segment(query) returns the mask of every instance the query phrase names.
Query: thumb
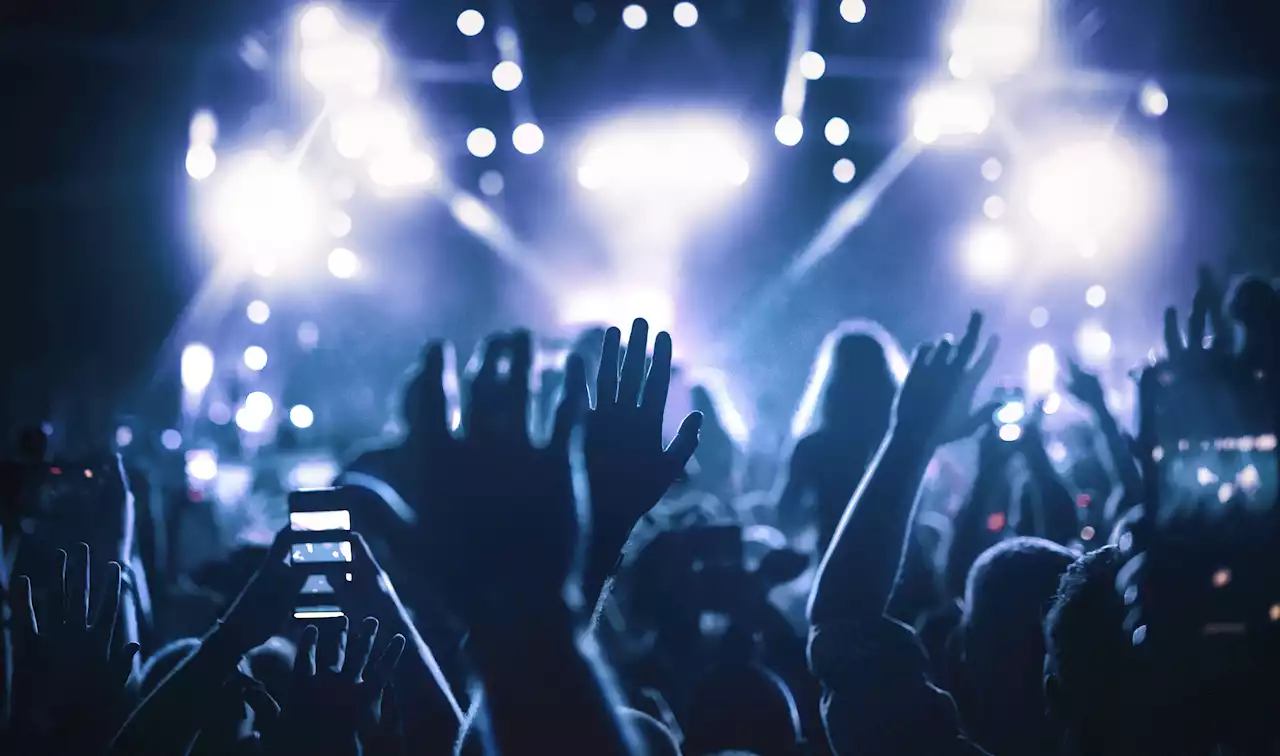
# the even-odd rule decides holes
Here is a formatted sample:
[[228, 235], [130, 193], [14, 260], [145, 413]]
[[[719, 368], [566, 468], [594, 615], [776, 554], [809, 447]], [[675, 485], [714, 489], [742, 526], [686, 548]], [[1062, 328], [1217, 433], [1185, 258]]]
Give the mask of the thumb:
[[703, 415], [699, 412], [692, 412], [684, 418], [674, 438], [665, 451], [665, 456], [669, 464], [672, 475], [678, 475], [685, 467], [698, 446], [699, 436], [703, 421]]
[[112, 655], [108, 665], [109, 680], [113, 685], [115, 689], [123, 689], [127, 683], [133, 671], [133, 661], [140, 649], [140, 644], [131, 641], [121, 648], [117, 653]]

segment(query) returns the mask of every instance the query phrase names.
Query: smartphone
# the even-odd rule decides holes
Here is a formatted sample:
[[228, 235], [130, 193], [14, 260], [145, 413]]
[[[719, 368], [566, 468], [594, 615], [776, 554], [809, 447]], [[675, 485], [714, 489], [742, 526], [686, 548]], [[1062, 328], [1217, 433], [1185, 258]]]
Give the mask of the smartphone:
[[311, 620], [343, 617], [344, 613], [335, 584], [341, 581], [352, 582], [353, 561], [352, 542], [346, 537], [352, 529], [348, 497], [340, 487], [294, 491], [288, 496], [290, 525], [294, 535], [289, 561], [294, 568], [306, 570], [308, 574], [295, 604], [294, 616], [298, 619]]
[[1022, 427], [1029, 413], [1025, 392], [1020, 388], [1002, 388], [996, 391], [994, 401], [1001, 403], [994, 412], [993, 419], [997, 426], [1000, 439], [1010, 442], [1018, 440], [1022, 433]]

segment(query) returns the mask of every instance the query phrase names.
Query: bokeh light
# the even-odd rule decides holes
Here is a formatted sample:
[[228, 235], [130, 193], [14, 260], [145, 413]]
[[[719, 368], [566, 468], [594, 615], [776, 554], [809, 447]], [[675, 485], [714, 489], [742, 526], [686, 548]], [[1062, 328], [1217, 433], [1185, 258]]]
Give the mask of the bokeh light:
[[531, 155], [540, 151], [544, 145], [544, 135], [540, 127], [533, 123], [522, 123], [513, 129], [512, 140], [513, 145], [521, 154]]
[[864, 0], [842, 0], [839, 9], [841, 16], [846, 22], [856, 24], [864, 20], [866, 16], [867, 10]]
[[1030, 323], [1033, 328], [1039, 329], [1044, 327], [1048, 324], [1050, 316], [1048, 310], [1043, 307], [1035, 307], [1031, 312], [1029, 318]]
[[499, 195], [503, 191], [505, 183], [504, 179], [501, 173], [495, 170], [484, 171], [479, 178], [478, 183], [478, 187], [483, 195], [493, 197]]
[[276, 160], [261, 151], [242, 155], [229, 165], [225, 174], [211, 189], [202, 213], [205, 228], [221, 252], [246, 257], [252, 261], [268, 256], [274, 259], [299, 253], [316, 240], [322, 232], [322, 202], [317, 192], [293, 166]]
[[492, 71], [492, 81], [498, 89], [509, 92], [518, 88], [523, 80], [523, 72], [519, 65], [513, 61], [505, 60], [495, 65]]
[[165, 429], [160, 436], [161, 445], [167, 450], [174, 451], [180, 448], [182, 444], [182, 436], [180, 432], [174, 429]]
[[333, 276], [340, 279], [350, 279], [358, 273], [360, 266], [360, 262], [357, 256], [349, 249], [340, 247], [332, 250], [328, 258], [328, 269]]
[[291, 408], [289, 414], [290, 422], [296, 427], [302, 429], [310, 428], [314, 421], [314, 413], [308, 406], [300, 404]]
[[838, 159], [833, 167], [833, 177], [840, 183], [845, 184], [849, 183], [854, 179], [856, 172], [856, 167], [852, 160], [845, 158]]
[[481, 33], [485, 24], [485, 20], [483, 14], [474, 9], [468, 9], [461, 12], [457, 19], [457, 27], [462, 34], [469, 37], [473, 37]]
[[776, 123], [774, 130], [775, 136], [780, 143], [786, 146], [794, 146], [801, 141], [803, 134], [803, 125], [797, 117], [788, 114], [780, 117]]
[[806, 51], [800, 57], [798, 63], [800, 73], [805, 79], [812, 80], [816, 80], [821, 78], [825, 72], [826, 67], [825, 60], [822, 55], [814, 51]]
[[1105, 365], [1112, 353], [1113, 344], [1111, 335], [1097, 323], [1087, 322], [1080, 326], [1075, 335], [1075, 345], [1081, 359], [1085, 364], [1095, 367]]
[[185, 162], [185, 168], [189, 176], [195, 180], [200, 181], [208, 178], [214, 173], [217, 163], [217, 156], [212, 146], [205, 144], [193, 144], [187, 151]]
[[1169, 100], [1165, 91], [1155, 81], [1147, 81], [1141, 86], [1138, 99], [1140, 108], [1145, 115], [1153, 118], [1162, 116], [1167, 112], [1169, 105]]
[[1015, 251], [1013, 239], [1007, 230], [998, 225], [983, 225], [971, 230], [965, 240], [964, 255], [967, 270], [971, 277], [980, 282], [987, 283], [996, 283], [1004, 281], [1011, 274], [1015, 260]]
[[185, 468], [186, 474], [196, 481], [205, 482], [211, 481], [217, 477], [218, 471], [217, 457], [213, 451], [206, 449], [189, 450], [185, 456]]
[[673, 9], [673, 17], [676, 24], [683, 28], [689, 28], [693, 26], [697, 23], [699, 17], [697, 7], [691, 2], [678, 2]]
[[992, 157], [986, 159], [982, 164], [980, 170], [982, 177], [989, 182], [994, 182], [998, 180], [1002, 174], [1003, 168], [1001, 162], [996, 158]]
[[1004, 200], [1001, 197], [993, 195], [986, 198], [983, 203], [983, 214], [989, 219], [994, 220], [998, 219], [1004, 214], [1005, 206]]
[[269, 306], [265, 301], [259, 300], [254, 300], [247, 305], [246, 310], [246, 316], [252, 323], [260, 325], [266, 323], [270, 317], [271, 312]]
[[634, 30], [638, 30], [642, 28], [647, 24], [648, 18], [647, 11], [641, 6], [637, 4], [631, 4], [624, 8], [622, 14], [622, 20], [624, 25], [628, 28]]
[[213, 377], [215, 363], [214, 356], [209, 347], [201, 343], [192, 343], [185, 346], [181, 354], [180, 363], [180, 376], [181, 384], [186, 391], [193, 394], [201, 393], [206, 389]]
[[1143, 229], [1149, 217], [1155, 190], [1147, 167], [1134, 149], [1118, 136], [1070, 142], [1046, 152], [1044, 157], [1032, 164], [1028, 177], [1027, 202], [1030, 215], [1058, 238], [1077, 241], [1104, 238], [1111, 244], [1120, 245], [1135, 232]]
[[1107, 299], [1107, 293], [1105, 288], [1100, 285], [1093, 285], [1086, 290], [1085, 299], [1088, 306], [1094, 308], [1099, 308], [1103, 306]]
[[253, 371], [261, 371], [266, 367], [268, 360], [268, 355], [266, 351], [263, 347], [254, 345], [246, 348], [243, 354], [243, 361], [246, 367]]
[[496, 135], [491, 130], [481, 127], [472, 130], [467, 136], [466, 143], [468, 150], [473, 156], [481, 158], [487, 157], [495, 151], [497, 143]]
[[1046, 396], [1052, 392], [1056, 385], [1059, 367], [1054, 348], [1048, 344], [1042, 343], [1034, 346], [1028, 351], [1027, 366], [1026, 390], [1029, 396], [1035, 397]]
[[942, 138], [982, 134], [989, 125], [994, 112], [994, 101], [990, 92], [985, 87], [958, 82], [946, 82], [930, 86], [920, 91], [911, 101], [912, 133], [920, 143], [931, 144]]
[[829, 119], [824, 129], [824, 136], [830, 144], [837, 146], [841, 146], [845, 144], [850, 135], [850, 127], [846, 120], [837, 116]]

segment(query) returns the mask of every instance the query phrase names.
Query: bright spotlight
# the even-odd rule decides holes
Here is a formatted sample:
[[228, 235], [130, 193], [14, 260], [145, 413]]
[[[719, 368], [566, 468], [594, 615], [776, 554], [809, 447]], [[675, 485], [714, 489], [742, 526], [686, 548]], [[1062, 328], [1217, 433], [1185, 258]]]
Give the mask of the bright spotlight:
[[1100, 285], [1093, 285], [1088, 288], [1085, 295], [1087, 305], [1093, 308], [1100, 308], [1105, 304], [1107, 297], [1107, 293], [1104, 287]]
[[850, 128], [848, 123], [843, 118], [833, 117], [827, 123], [824, 129], [824, 135], [828, 142], [835, 146], [841, 146], [846, 143], [850, 135]]
[[999, 427], [998, 435], [1003, 441], [1010, 442], [1015, 442], [1022, 436], [1022, 427], [1016, 424], [1006, 424]]
[[1019, 422], [1025, 417], [1026, 412], [1024, 403], [1019, 401], [1012, 401], [1001, 406], [996, 413], [996, 420], [1003, 424], [1014, 424]]
[[521, 154], [532, 155], [541, 150], [544, 145], [544, 135], [542, 131], [535, 123], [522, 123], [513, 130], [512, 139], [513, 145]]
[[1032, 396], [1045, 396], [1052, 392], [1056, 384], [1058, 372], [1058, 365], [1055, 351], [1051, 345], [1042, 343], [1036, 345], [1028, 352], [1027, 365], [1027, 379], [1026, 392]]
[[957, 82], [946, 82], [923, 90], [913, 98], [911, 105], [913, 135], [922, 143], [931, 144], [940, 138], [982, 134], [988, 126], [994, 111], [994, 102], [990, 92], [984, 87]]
[[993, 195], [986, 198], [983, 204], [983, 213], [988, 219], [995, 220], [999, 218], [1003, 215], [1005, 209], [1005, 205], [1004, 201], [1001, 197]]
[[182, 443], [182, 436], [180, 432], [174, 429], [167, 429], [161, 433], [160, 439], [162, 446], [166, 449], [172, 451], [179, 449]]
[[740, 186], [747, 180], [750, 170], [741, 137], [731, 123], [709, 118], [661, 113], [650, 116], [625, 118], [606, 125], [589, 137], [583, 148], [578, 170], [578, 182], [588, 190], [606, 190], [615, 196], [661, 198], [681, 203], [689, 203], [714, 196], [716, 191]]
[[320, 197], [292, 166], [275, 160], [265, 153], [253, 152], [241, 156], [230, 164], [221, 180], [213, 186], [203, 216], [207, 231], [215, 240], [219, 249], [254, 260], [294, 254], [308, 247], [319, 235], [322, 229]]
[[310, 42], [322, 41], [334, 35], [340, 28], [339, 20], [334, 10], [326, 5], [315, 4], [304, 9], [298, 18], [298, 31], [303, 40]]
[[839, 8], [841, 16], [846, 22], [855, 24], [860, 22], [865, 19], [867, 9], [864, 0], [843, 0]]
[[997, 158], [992, 157], [987, 159], [983, 162], [980, 170], [983, 178], [990, 182], [994, 182], [998, 180], [1002, 173], [1002, 165]]
[[272, 414], [274, 410], [274, 403], [270, 396], [258, 390], [247, 395], [244, 402], [244, 408], [255, 415], [264, 418], [269, 418]]
[[518, 88], [523, 80], [523, 73], [519, 65], [513, 61], [505, 60], [496, 64], [492, 71], [492, 80], [495, 86], [503, 91], [509, 92]]
[[246, 309], [246, 314], [248, 318], [252, 323], [261, 325], [267, 322], [271, 314], [269, 305], [265, 301], [259, 300], [255, 300], [250, 302]]
[[788, 114], [780, 117], [776, 123], [774, 131], [776, 137], [780, 143], [786, 146], [795, 146], [802, 139], [803, 133], [803, 126], [800, 120], [795, 116]]
[[684, 28], [688, 28], [693, 26], [697, 23], [698, 17], [698, 11], [695, 5], [690, 2], [678, 2], [673, 9], [673, 17], [677, 25]]
[[246, 348], [243, 354], [243, 361], [246, 367], [253, 371], [260, 371], [264, 369], [268, 361], [268, 356], [266, 350], [260, 346], [255, 346], [257, 345]]
[[483, 30], [485, 23], [484, 16], [478, 11], [473, 9], [468, 9], [461, 12], [457, 19], [457, 27], [462, 34], [469, 37], [473, 37], [479, 34]]
[[212, 145], [216, 141], [218, 133], [218, 126], [217, 119], [209, 109], [199, 109], [193, 115], [189, 127], [189, 144], [194, 145]]
[[431, 181], [436, 171], [435, 161], [430, 155], [418, 150], [411, 150], [406, 153], [392, 153], [379, 157], [369, 164], [368, 171], [371, 181], [384, 188], [393, 189], [426, 185]]
[[192, 343], [183, 348], [180, 361], [180, 377], [182, 386], [187, 393], [197, 394], [204, 391], [212, 379], [215, 363], [213, 354], [209, 347], [200, 343]]
[[1043, 307], [1036, 307], [1031, 312], [1029, 317], [1030, 323], [1033, 328], [1039, 329], [1044, 327], [1048, 324], [1050, 316], [1048, 310]]
[[197, 481], [206, 482], [210, 481], [217, 477], [218, 468], [216, 455], [210, 450], [191, 450], [186, 453], [185, 471], [188, 476]]
[[1014, 243], [1008, 231], [1002, 227], [994, 225], [984, 225], [970, 231], [965, 246], [965, 259], [970, 275], [983, 283], [997, 283], [1006, 279], [1012, 271], [1015, 261]]
[[337, 211], [330, 217], [329, 228], [330, 233], [336, 238], [342, 238], [348, 235], [352, 228], [352, 218], [345, 212], [341, 211]]
[[376, 94], [380, 86], [384, 54], [377, 41], [364, 35], [339, 28], [322, 39], [312, 40], [305, 39], [299, 60], [300, 70], [304, 79], [324, 95], [331, 97], [368, 97]]
[[497, 142], [495, 134], [490, 130], [486, 128], [476, 128], [469, 133], [466, 140], [466, 145], [469, 151], [473, 156], [481, 158], [487, 157], [495, 151]]
[[825, 59], [819, 53], [812, 51], [806, 51], [801, 56], [798, 63], [801, 75], [806, 79], [811, 80], [816, 80], [821, 78], [825, 72]]
[[644, 27], [647, 23], [648, 18], [646, 10], [641, 6], [634, 3], [623, 8], [622, 19], [625, 26], [630, 29], [634, 30], [638, 30]]
[[387, 153], [400, 153], [409, 149], [413, 140], [413, 121], [407, 108], [401, 105], [385, 102], [378, 102], [356, 107], [347, 107], [332, 117], [330, 124], [330, 136], [338, 153], [344, 157], [354, 159], [362, 157], [371, 150]]
[[186, 170], [190, 177], [198, 181], [203, 180], [212, 175], [216, 167], [217, 159], [214, 149], [207, 144], [193, 144], [187, 151], [185, 166]]
[[351, 250], [339, 247], [333, 250], [328, 257], [328, 268], [331, 274], [340, 279], [350, 279], [358, 272], [360, 266], [358, 258]]
[[1139, 93], [1139, 106], [1144, 114], [1153, 118], [1161, 116], [1167, 112], [1169, 105], [1169, 100], [1167, 95], [1160, 85], [1153, 81], [1148, 81], [1143, 84]]
[[1046, 415], [1052, 415], [1057, 413], [1061, 407], [1062, 401], [1061, 393], [1051, 392], [1045, 398], [1043, 405], [1043, 410]]
[[473, 197], [463, 194], [459, 194], [450, 201], [450, 210], [455, 219], [465, 228], [479, 235], [486, 236], [493, 233], [497, 228], [497, 220], [485, 205]]
[[967, 79], [972, 74], [973, 70], [972, 62], [966, 57], [958, 54], [952, 54], [948, 61], [948, 69], [954, 78], [959, 79]]
[[296, 428], [305, 429], [311, 427], [314, 421], [314, 413], [308, 406], [299, 404], [291, 408], [289, 414], [290, 421]]
[[1076, 348], [1083, 362], [1091, 366], [1098, 366], [1104, 364], [1111, 354], [1113, 345], [1111, 335], [1099, 325], [1095, 323], [1085, 323], [1077, 331], [1075, 337]]
[[971, 2], [960, 21], [952, 30], [949, 41], [952, 55], [965, 59], [975, 74], [987, 79], [998, 79], [1012, 75], [1027, 66], [1039, 53], [1043, 10], [1040, 2], [1004, 3]]
[[234, 419], [237, 427], [246, 432], [256, 433], [262, 431], [265, 426], [266, 418], [258, 416], [249, 411], [247, 407], [241, 407], [235, 412]]
[[1105, 238], [1119, 245], [1123, 235], [1142, 229], [1151, 207], [1154, 190], [1145, 166], [1137, 153], [1120, 138], [1070, 143], [1051, 152], [1031, 167], [1028, 179], [1027, 200], [1030, 214], [1051, 232], [1066, 240], [1076, 240]]
[[602, 323], [627, 322], [637, 317], [644, 317], [654, 330], [671, 330], [674, 325], [675, 309], [673, 300], [666, 292], [647, 288], [632, 288], [624, 285], [617, 288], [579, 288], [561, 302], [559, 311], [561, 322], [566, 325], [576, 325]]
[[851, 182], [855, 176], [856, 172], [856, 167], [852, 160], [845, 158], [838, 159], [833, 167], [833, 176], [839, 183], [846, 184]]
[[133, 431], [127, 426], [120, 426], [116, 429], [115, 438], [117, 447], [122, 448], [128, 447], [133, 442]]
[[499, 195], [503, 191], [505, 183], [501, 173], [493, 170], [483, 172], [479, 178], [478, 182], [478, 186], [482, 194], [492, 197]]

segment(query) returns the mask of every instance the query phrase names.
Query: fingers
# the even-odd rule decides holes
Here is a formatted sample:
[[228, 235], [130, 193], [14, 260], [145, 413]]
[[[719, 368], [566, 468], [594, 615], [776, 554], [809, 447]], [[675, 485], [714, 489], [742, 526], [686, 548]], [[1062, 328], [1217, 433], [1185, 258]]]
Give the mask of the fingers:
[[569, 442], [573, 429], [585, 411], [589, 402], [585, 377], [585, 363], [580, 355], [573, 354], [567, 359], [562, 397], [556, 410], [550, 447], [560, 453], [567, 453]]
[[[937, 343], [930, 363], [942, 367], [953, 367], [959, 362], [953, 363], [951, 359], [955, 349], [949, 337], [945, 337]], [[963, 369], [963, 366], [957, 369]]]
[[605, 333], [600, 364], [596, 380], [596, 388], [595, 405], [597, 409], [613, 405], [617, 399], [619, 362], [621, 333], [619, 328], [611, 327]]
[[350, 644], [342, 671], [342, 678], [355, 683], [360, 680], [368, 663], [377, 635], [379, 626], [378, 619], [371, 617], [366, 617], [362, 622], [356, 637]]
[[637, 407], [644, 378], [648, 341], [648, 324], [643, 318], [634, 319], [628, 342], [618, 389], [617, 402], [620, 406], [630, 408]]
[[955, 358], [957, 363], [964, 367], [968, 367], [970, 361], [977, 348], [979, 338], [983, 321], [983, 315], [975, 310], [971, 315], [964, 335], [957, 348]]
[[55, 599], [52, 603], [53, 626], [60, 627], [67, 619], [69, 607], [69, 599], [67, 585], [68, 553], [60, 549], [55, 552], [53, 567], [53, 577], [52, 584], [55, 588]]
[[509, 371], [506, 383], [503, 387], [503, 423], [504, 433], [515, 439], [523, 439], [528, 437], [528, 417], [530, 406], [530, 376], [532, 368], [532, 337], [529, 331], [520, 329], [507, 338], [509, 353]]
[[1172, 360], [1181, 356], [1185, 349], [1178, 320], [1176, 308], [1170, 307], [1165, 310], [1164, 317], [1164, 338], [1167, 356]]
[[642, 406], [655, 415], [657, 422], [661, 423], [667, 400], [671, 377], [672, 351], [672, 341], [669, 333], [663, 331], [658, 333], [655, 339], [652, 363], [644, 385]]
[[1203, 350], [1206, 330], [1209, 306], [1209, 293], [1202, 288], [1198, 290], [1194, 297], [1187, 327], [1187, 350], [1193, 352]]
[[255, 729], [262, 731], [279, 720], [281, 709], [279, 704], [261, 684], [248, 685], [244, 691], [244, 700], [254, 712]]
[[121, 648], [117, 653], [113, 654], [108, 664], [108, 680], [118, 689], [123, 689], [127, 683], [133, 671], [134, 660], [140, 649], [140, 644], [131, 641]]
[[101, 589], [101, 597], [93, 617], [91, 631], [99, 648], [105, 653], [112, 647], [112, 641], [120, 603], [122, 576], [121, 566], [113, 561], [108, 566], [105, 583]]
[[441, 342], [433, 342], [427, 348], [422, 371], [415, 388], [419, 393], [420, 404], [418, 410], [421, 414], [421, 418], [412, 418], [414, 425], [426, 429], [433, 437], [448, 437], [450, 430], [450, 424], [448, 418], [448, 403], [444, 380], [445, 364], [445, 345]]
[[496, 432], [495, 419], [502, 411], [499, 400], [498, 381], [498, 365], [507, 342], [503, 335], [495, 334], [486, 341], [480, 365], [471, 381], [467, 411], [466, 426], [468, 435], [484, 435]]
[[326, 632], [321, 634], [316, 650], [316, 663], [317, 671], [324, 671], [335, 674], [340, 673], [344, 662], [347, 644], [349, 623], [348, 618], [344, 616], [333, 620], [332, 626], [326, 626]]
[[86, 543], [79, 543], [73, 548], [74, 558], [68, 566], [67, 598], [68, 604], [67, 621], [72, 623], [77, 628], [84, 628], [88, 626], [89, 617], [90, 569], [90, 549]]
[[15, 627], [20, 638], [27, 639], [38, 635], [39, 629], [33, 598], [32, 583], [27, 575], [18, 576], [16, 598], [12, 609]]
[[319, 629], [314, 625], [309, 625], [304, 628], [298, 643], [294, 666], [295, 681], [303, 681], [315, 676], [317, 668], [317, 648], [319, 636]]
[[1001, 342], [998, 335], [992, 335], [987, 341], [981, 352], [970, 371], [970, 379], [975, 387], [986, 376], [993, 364]]
[[673, 478], [683, 470], [697, 448], [699, 435], [703, 420], [703, 415], [698, 412], [688, 414], [681, 424], [675, 437], [663, 453], [668, 461], [668, 468]]
[[405, 635], [397, 634], [390, 641], [369, 673], [365, 676], [367, 681], [375, 690], [379, 690], [386, 686], [400, 660], [406, 645]]

